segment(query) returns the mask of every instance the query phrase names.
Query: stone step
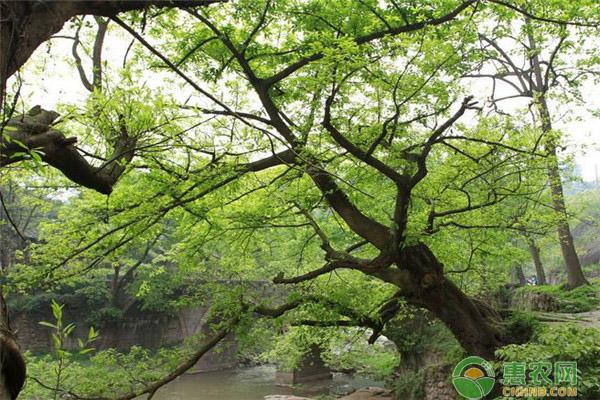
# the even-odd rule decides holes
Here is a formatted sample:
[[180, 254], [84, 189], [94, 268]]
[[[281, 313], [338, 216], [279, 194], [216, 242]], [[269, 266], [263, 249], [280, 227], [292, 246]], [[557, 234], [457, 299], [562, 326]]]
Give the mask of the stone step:
[[391, 391], [383, 388], [377, 387], [368, 387], [360, 389], [348, 395], [340, 398], [339, 400], [393, 400], [393, 396]]

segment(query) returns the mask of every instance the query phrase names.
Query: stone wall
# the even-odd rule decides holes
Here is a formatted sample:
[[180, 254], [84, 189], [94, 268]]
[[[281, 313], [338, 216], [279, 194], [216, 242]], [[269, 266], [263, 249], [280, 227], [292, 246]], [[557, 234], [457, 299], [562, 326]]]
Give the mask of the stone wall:
[[556, 311], [559, 309], [559, 304], [556, 298], [546, 293], [540, 293], [523, 290], [516, 290], [513, 295], [510, 301], [510, 307], [515, 310], [538, 311], [547, 311], [545, 312]]
[[[150, 349], [157, 349], [161, 347], [181, 344], [185, 338], [199, 333], [209, 333], [205, 318], [208, 307], [204, 306], [181, 309], [176, 315], [171, 316], [132, 307], [120, 321], [113, 323], [108, 323], [100, 327], [93, 327], [100, 330], [100, 338], [93, 346], [100, 350], [111, 347], [123, 352], [135, 345]], [[39, 321], [53, 321], [53, 317], [49, 306], [46, 310], [37, 310], [18, 314], [13, 316], [13, 325], [17, 331], [18, 340], [22, 349], [37, 353], [46, 353], [52, 350], [51, 333], [51, 328], [39, 325]], [[235, 367], [238, 363], [236, 342], [232, 336], [224, 340], [219, 346], [205, 355], [192, 370], [196, 372], [205, 371], [221, 370]], [[89, 328], [89, 324], [84, 323], [88, 311], [75, 305], [67, 305], [63, 310], [65, 323], [75, 322], [76, 326], [71, 342], [67, 344], [67, 348], [76, 348], [77, 338], [86, 338]]]
[[452, 373], [452, 367], [449, 365], [440, 364], [427, 367], [424, 372], [424, 384], [423, 386], [424, 396], [423, 400], [455, 400], [458, 396], [450, 380], [450, 377]]

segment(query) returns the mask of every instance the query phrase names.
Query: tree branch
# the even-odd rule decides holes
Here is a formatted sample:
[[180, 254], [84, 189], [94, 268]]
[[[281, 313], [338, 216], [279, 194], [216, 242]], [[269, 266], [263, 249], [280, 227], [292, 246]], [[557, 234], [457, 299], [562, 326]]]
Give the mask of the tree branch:
[[513, 10], [529, 18], [543, 22], [561, 25], [569, 25], [585, 27], [596, 27], [600, 26], [600, 24], [596, 23], [579, 22], [575, 21], [559, 20], [550, 18], [540, 17], [533, 14], [527, 11], [522, 8], [512, 4], [506, 1], [500, 0], [485, 0], [491, 3], [494, 3]]
[[92, 166], [78, 151], [74, 146], [77, 141], [76, 137], [67, 137], [62, 133], [51, 128], [51, 124], [58, 116], [56, 112], [44, 110], [37, 106], [24, 115], [9, 120], [3, 132], [4, 133], [0, 142], [0, 167], [8, 165], [29, 158], [32, 152], [37, 153], [42, 160], [61, 171], [67, 178], [76, 183], [104, 194], [110, 194], [114, 185], [124, 171], [128, 162], [132, 159], [135, 145], [135, 139], [129, 137], [123, 126], [114, 145], [114, 156], [99, 167]]
[[472, 101], [473, 96], [468, 96], [463, 101], [460, 108], [446, 121], [433, 132], [426, 143], [425, 143], [421, 152], [416, 158], [417, 166], [417, 171], [411, 178], [411, 182], [410, 186], [413, 187], [427, 175], [427, 170], [426, 161], [427, 157], [430, 152], [433, 145], [444, 132], [449, 128], [465, 113], [467, 109], [473, 109], [476, 103]]
[[0, 40], [0, 79], [3, 83], [20, 68], [29, 58], [35, 49], [63, 27], [64, 23], [74, 16], [79, 15], [91, 15], [111, 17], [123, 12], [148, 8], [153, 6], [167, 8], [171, 7], [181, 8], [205, 6], [226, 1], [224, 0], [150, 0], [146, 1], [134, 0], [127, 1], [121, 0], [99, 0], [95, 1], [4, 1], [0, 4], [2, 17], [0, 24], [0, 31], [10, 33], [5, 38], [4, 34]]
[[352, 231], [367, 240], [380, 250], [384, 249], [389, 243], [391, 237], [389, 229], [384, 225], [362, 213], [351, 201], [336, 183], [332, 176], [322, 169], [314, 166], [308, 166], [306, 172], [310, 176], [327, 200], [329, 204], [346, 223]]
[[380, 172], [391, 180], [397, 185], [406, 185], [408, 182], [408, 177], [399, 173], [381, 161], [365, 151], [364, 151], [342, 135], [332, 123], [331, 118], [331, 107], [335, 99], [338, 87], [334, 87], [331, 94], [327, 99], [325, 103], [324, 115], [322, 125], [330, 134], [337, 143], [351, 154], [368, 165]]

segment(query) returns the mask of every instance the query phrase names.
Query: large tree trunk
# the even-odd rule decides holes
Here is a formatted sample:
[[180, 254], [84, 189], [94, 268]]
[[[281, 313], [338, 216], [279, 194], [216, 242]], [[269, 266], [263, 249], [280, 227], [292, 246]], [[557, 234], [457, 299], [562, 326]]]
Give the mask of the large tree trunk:
[[467, 296], [451, 281], [444, 276], [443, 267], [428, 247], [423, 244], [405, 247], [399, 256], [398, 282], [402, 289], [404, 295], [409, 303], [425, 308], [441, 320], [450, 330], [469, 355], [477, 355], [489, 360], [494, 359], [494, 351], [505, 344], [505, 340], [501, 317], [490, 307], [481, 302]]
[[26, 365], [15, 340], [14, 333], [11, 328], [8, 310], [3, 295], [2, 289], [0, 286], [0, 400], [12, 400], [16, 399], [24, 384], [26, 373]]
[[[401, 362], [397, 371], [401, 373], [410, 371], [415, 372], [419, 370], [426, 365], [429, 347], [428, 345], [430, 339], [427, 334], [427, 330], [432, 320], [430, 313], [426, 312], [419, 308], [413, 307], [409, 312], [413, 315], [408, 319], [394, 319], [387, 323], [382, 333], [386, 338], [394, 343], [397, 351], [400, 355]], [[407, 333], [413, 334], [415, 342], [410, 341], [411, 345], [407, 347]]]
[[443, 321], [469, 355], [477, 355], [489, 360], [494, 359], [494, 352], [505, 343], [500, 326], [501, 320], [495, 318], [496, 316], [492, 309], [484, 307], [467, 296], [452, 282], [446, 279], [435, 289], [429, 291], [428, 295], [423, 297], [423, 306]]
[[547, 284], [544, 270], [540, 255], [540, 250], [537, 244], [534, 239], [528, 238], [528, 247], [534, 263], [536, 271], [537, 281], [538, 285], [545, 285]]

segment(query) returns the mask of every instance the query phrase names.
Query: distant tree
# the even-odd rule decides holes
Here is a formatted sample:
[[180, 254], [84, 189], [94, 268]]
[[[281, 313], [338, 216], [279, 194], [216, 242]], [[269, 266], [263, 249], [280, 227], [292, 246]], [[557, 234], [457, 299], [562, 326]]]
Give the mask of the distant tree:
[[[582, 271], [569, 224], [558, 155], [561, 145], [560, 133], [552, 127], [556, 119], [549, 104], [552, 100], [563, 106], [566, 98], [577, 102], [580, 97], [579, 90], [588, 77], [600, 75], [597, 69], [597, 54], [588, 51], [588, 46], [595, 47], [588, 40], [597, 37], [598, 16], [597, 4], [585, 1], [576, 3], [564, 2], [554, 12], [566, 18], [577, 16], [593, 22], [568, 26], [544, 24], [529, 18], [527, 14], [535, 14], [537, 10], [546, 6], [546, 2], [530, 2], [525, 6], [515, 7], [516, 13], [505, 10], [491, 16], [491, 24], [488, 29], [483, 24], [478, 34], [481, 52], [481, 58], [477, 66], [479, 72], [467, 73], [466, 77], [491, 79], [493, 83], [492, 101], [498, 111], [502, 112], [500, 102], [521, 97], [529, 99], [532, 123], [540, 129], [539, 147], [547, 153], [547, 169], [548, 181], [552, 196], [552, 206], [556, 215], [557, 232], [566, 269], [569, 287], [574, 288], [587, 283]], [[512, 26], [507, 28], [506, 21], [512, 21]]]

